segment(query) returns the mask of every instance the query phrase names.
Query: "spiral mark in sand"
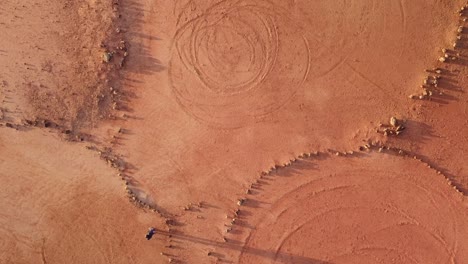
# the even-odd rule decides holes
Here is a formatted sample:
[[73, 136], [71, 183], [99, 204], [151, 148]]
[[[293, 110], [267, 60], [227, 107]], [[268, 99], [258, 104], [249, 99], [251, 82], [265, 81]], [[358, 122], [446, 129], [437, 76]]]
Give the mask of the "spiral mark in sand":
[[[462, 234], [468, 233], [468, 227], [464, 223], [466, 215], [459, 199], [460, 195], [452, 191], [444, 179], [428, 169], [423, 173], [416, 174], [399, 169], [408, 166], [425, 168], [419, 161], [406, 158], [383, 156], [375, 153], [362, 159], [357, 163], [341, 158], [330, 157], [320, 163], [320, 168], [302, 170], [296, 175], [287, 168], [271, 173], [262, 180], [268, 182], [257, 195], [252, 196], [253, 205], [248, 203], [242, 208], [247, 216], [244, 220], [256, 228], [243, 230], [248, 234], [238, 263], [312, 263], [319, 260], [328, 263], [361, 263], [365, 262], [386, 263], [454, 263], [466, 256], [466, 252], [460, 251], [460, 245], [466, 242]], [[336, 170], [336, 162], [342, 163], [343, 168]], [[252, 248], [270, 254], [257, 254]], [[303, 161], [302, 167], [309, 167], [305, 164], [312, 161]], [[315, 169], [321, 173], [314, 173]]]
[[301, 34], [300, 25], [288, 18], [288, 14], [280, 7], [267, 1], [241, 2], [224, 1], [208, 8], [202, 15], [193, 18], [179, 28], [175, 35], [169, 73], [172, 88], [179, 105], [191, 116], [212, 126], [223, 128], [236, 128], [244, 126], [254, 118], [272, 113], [280, 108], [293, 97], [308, 75], [310, 59], [307, 41]]

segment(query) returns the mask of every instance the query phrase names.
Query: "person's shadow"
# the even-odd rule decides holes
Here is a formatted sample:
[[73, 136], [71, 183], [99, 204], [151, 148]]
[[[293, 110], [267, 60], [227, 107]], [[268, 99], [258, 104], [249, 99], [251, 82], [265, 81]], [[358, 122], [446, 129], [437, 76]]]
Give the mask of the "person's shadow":
[[[304, 256], [301, 256], [288, 253], [271, 251], [267, 250], [253, 248], [242, 245], [239, 241], [229, 239], [225, 242], [219, 242], [187, 235], [180, 232], [175, 232], [159, 231], [155, 232], [159, 235], [164, 236], [170, 237], [174, 239], [178, 239], [215, 247], [238, 251], [245, 255], [254, 255], [262, 257], [271, 259], [273, 261], [281, 263], [317, 264], [333, 264], [330, 262], [325, 261]], [[217, 257], [225, 263], [234, 263], [226, 259], [224, 259], [225, 255], [218, 253], [212, 253], [209, 255]]]

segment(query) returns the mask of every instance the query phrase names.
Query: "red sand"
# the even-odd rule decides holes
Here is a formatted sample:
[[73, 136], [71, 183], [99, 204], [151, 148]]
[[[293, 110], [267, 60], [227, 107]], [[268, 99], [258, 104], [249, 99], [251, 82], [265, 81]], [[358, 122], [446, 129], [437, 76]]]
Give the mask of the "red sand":
[[[151, 1], [123, 0], [111, 2], [92, 1], [52, 3], [30, 0], [21, 4], [8, 0], [0, 6], [0, 80], [0, 140], [1, 154], [0, 179], [8, 186], [0, 204], [1, 234], [7, 238], [0, 246], [0, 262], [93, 263], [160, 263], [165, 261], [195, 263], [461, 263], [468, 258], [467, 232], [468, 142], [467, 47], [465, 27], [460, 34], [456, 28], [467, 23], [457, 13], [464, 1], [313, 1], [209, 1], [203, 0]], [[407, 128], [399, 136], [384, 136], [381, 132], [393, 115]], [[286, 168], [260, 175], [316, 151], [323, 153], [318, 157], [300, 159]], [[147, 227], [154, 226], [159, 232], [153, 241], [143, 240]], [[423, 83], [424, 77], [440, 75], [437, 87]], [[424, 88], [434, 93], [421, 100], [408, 97], [422, 94]], [[247, 198], [237, 218], [234, 214], [240, 198]], [[104, 51], [114, 54], [109, 63], [102, 62]], [[370, 153], [357, 151], [364, 144], [372, 145]], [[437, 61], [449, 48], [447, 63]], [[441, 67], [441, 73], [423, 70]]]
[[148, 242], [144, 239], [145, 230], [152, 225], [163, 225], [163, 221], [155, 215], [146, 213], [131, 205], [125, 197], [124, 187], [114, 171], [101, 162], [96, 154], [85, 149], [83, 145], [77, 145], [61, 141], [49, 133], [36, 130], [20, 132], [9, 129], [1, 129], [0, 144], [2, 151], [0, 159], [0, 177], [4, 187], [1, 195], [0, 234], [2, 238], [0, 245], [0, 263], [149, 263], [160, 262], [164, 260], [157, 252], [161, 251], [166, 237], [158, 235], [157, 240]]
[[[462, 194], [454, 192], [445, 179], [416, 160], [385, 154], [372, 153], [348, 157], [320, 157], [306, 160], [262, 178], [254, 186], [252, 194], [240, 209], [239, 217], [233, 226], [233, 231], [242, 230], [242, 235], [232, 235], [233, 239], [245, 241], [236, 257], [239, 263], [313, 263], [321, 261], [328, 263], [462, 263], [468, 258], [467, 237], [468, 232], [466, 203]], [[228, 242], [232, 238], [228, 234]]]

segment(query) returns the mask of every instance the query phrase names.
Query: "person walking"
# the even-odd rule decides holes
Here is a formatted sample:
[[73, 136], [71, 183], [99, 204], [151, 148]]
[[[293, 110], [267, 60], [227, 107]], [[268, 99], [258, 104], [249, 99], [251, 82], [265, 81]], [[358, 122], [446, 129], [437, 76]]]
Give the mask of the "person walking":
[[154, 227], [150, 227], [148, 230], [148, 231], [145, 237], [147, 240], [150, 240], [154, 234], [155, 234], [156, 230]]

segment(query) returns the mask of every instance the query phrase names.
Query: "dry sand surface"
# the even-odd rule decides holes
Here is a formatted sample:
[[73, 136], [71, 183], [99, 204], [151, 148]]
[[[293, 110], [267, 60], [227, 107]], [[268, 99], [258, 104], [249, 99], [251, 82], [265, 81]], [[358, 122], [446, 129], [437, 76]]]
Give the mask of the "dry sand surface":
[[148, 225], [163, 224], [162, 220], [131, 205], [126, 199], [123, 185], [113, 170], [101, 162], [96, 162], [97, 154], [87, 151], [84, 147], [64, 142], [49, 133], [37, 130], [22, 132], [2, 129], [0, 140], [2, 155], [0, 159], [0, 173], [3, 189], [1, 196], [2, 206], [0, 217], [0, 235], [2, 239], [0, 243], [0, 262], [5, 263], [148, 263], [161, 261], [159, 253], [162, 247], [161, 243], [148, 243], [141, 233]]
[[[4, 186], [0, 204], [0, 263], [255, 263], [468, 263], [468, 92], [468, 3], [461, 0], [322, 1], [210, 0], [17, 1], [3, 0], [0, 4], [0, 179]], [[156, 227], [156, 235], [148, 242], [144, 237], [148, 227]]]

